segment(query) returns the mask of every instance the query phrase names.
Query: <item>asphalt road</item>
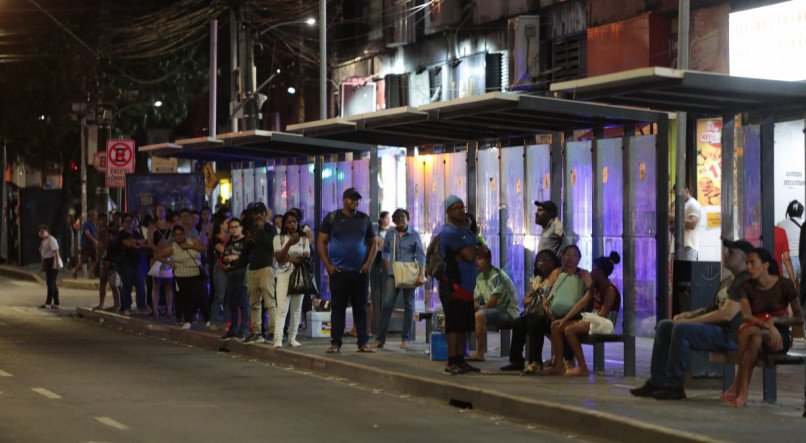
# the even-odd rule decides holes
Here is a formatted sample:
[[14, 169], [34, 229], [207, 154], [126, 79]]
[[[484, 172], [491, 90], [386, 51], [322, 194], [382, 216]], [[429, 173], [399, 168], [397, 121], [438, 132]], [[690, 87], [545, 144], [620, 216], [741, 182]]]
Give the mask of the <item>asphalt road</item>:
[[[0, 277], [0, 442], [92, 442], [321, 441], [325, 442], [498, 441], [569, 441], [578, 437], [529, 427], [496, 417], [425, 401], [375, 391], [341, 380], [326, 378], [164, 341], [75, 320], [64, 312], [60, 314], [36, 308], [44, 297], [44, 286]], [[92, 304], [86, 291], [62, 290], [63, 306]]]

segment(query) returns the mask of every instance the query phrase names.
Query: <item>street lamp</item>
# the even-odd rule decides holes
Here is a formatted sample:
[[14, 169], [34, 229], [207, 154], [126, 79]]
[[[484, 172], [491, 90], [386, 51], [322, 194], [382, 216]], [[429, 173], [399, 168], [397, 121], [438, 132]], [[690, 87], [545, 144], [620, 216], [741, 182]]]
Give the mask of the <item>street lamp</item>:
[[317, 23], [316, 18], [310, 17], [303, 20], [299, 20], [284, 22], [272, 25], [265, 29], [260, 32], [257, 36], [261, 36], [267, 32], [280, 27], [290, 25], [304, 24], [309, 26], [313, 26]]

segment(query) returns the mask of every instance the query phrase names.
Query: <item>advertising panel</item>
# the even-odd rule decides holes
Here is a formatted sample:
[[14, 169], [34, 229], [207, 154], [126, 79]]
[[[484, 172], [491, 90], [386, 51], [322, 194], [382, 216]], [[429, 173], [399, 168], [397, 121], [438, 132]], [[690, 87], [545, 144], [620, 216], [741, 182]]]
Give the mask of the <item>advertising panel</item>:
[[697, 176], [697, 199], [702, 206], [721, 206], [721, 188], [722, 166], [721, 162], [722, 148], [721, 144], [722, 120], [718, 119], [697, 119], [697, 156], [696, 160]]

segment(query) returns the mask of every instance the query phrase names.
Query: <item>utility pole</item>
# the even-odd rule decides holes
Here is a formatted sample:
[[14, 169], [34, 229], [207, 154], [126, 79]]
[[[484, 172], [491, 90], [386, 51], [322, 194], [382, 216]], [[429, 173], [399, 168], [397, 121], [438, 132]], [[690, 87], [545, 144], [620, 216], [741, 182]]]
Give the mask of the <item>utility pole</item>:
[[244, 8], [242, 5], [239, 11], [239, 65], [240, 83], [239, 100], [243, 105], [243, 130], [255, 130], [258, 126], [258, 122], [259, 112], [256, 99], [254, 92], [255, 88], [254, 63], [253, 36], [252, 30], [247, 26], [245, 26]]
[[8, 166], [7, 159], [7, 149], [6, 142], [4, 139], [3, 143], [2, 164], [0, 165], [0, 169], [2, 169], [2, 188], [0, 192], [2, 192], [2, 196], [0, 199], [0, 208], [2, 208], [2, 212], [0, 229], [0, 259], [4, 262], [8, 262], [8, 206], [6, 176], [6, 171]]
[[327, 47], [326, 42], [327, 38], [326, 33], [326, 0], [319, 0], [319, 30], [320, 42], [319, 46], [320, 58], [319, 84], [320, 88], [320, 119], [327, 119], [328, 117], [327, 103], [328, 99], [327, 94]]
[[81, 191], [81, 217], [82, 223], [86, 220], [88, 208], [87, 207], [87, 128], [86, 109], [82, 110], [80, 132], [80, 169]]
[[229, 109], [230, 117], [230, 132], [238, 132], [239, 128], [238, 124], [238, 120], [234, 112], [235, 107], [239, 104], [238, 97], [237, 77], [238, 73], [238, 30], [239, 26], [238, 11], [231, 7], [230, 12], [230, 105]]
[[[677, 134], [675, 170], [675, 205], [674, 209], [675, 219], [674, 234], [675, 260], [684, 260], [684, 236], [686, 169], [687, 127], [687, 112], [677, 112]], [[677, 55], [678, 59], [677, 70], [688, 70], [689, 56], [688, 52], [689, 38], [690, 4], [689, 0], [679, 0], [678, 21], [678, 48]]]
[[208, 136], [213, 137], [217, 136], [217, 74], [218, 60], [217, 56], [218, 46], [218, 19], [213, 19], [210, 24], [210, 69], [209, 73], [210, 77], [209, 108]]

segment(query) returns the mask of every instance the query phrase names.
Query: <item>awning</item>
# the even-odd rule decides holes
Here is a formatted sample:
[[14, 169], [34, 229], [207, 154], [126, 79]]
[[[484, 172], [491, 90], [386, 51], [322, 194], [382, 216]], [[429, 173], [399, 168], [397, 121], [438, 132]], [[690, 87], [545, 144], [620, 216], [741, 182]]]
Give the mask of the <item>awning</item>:
[[738, 77], [723, 74], [681, 70], [658, 67], [648, 67], [582, 79], [555, 83], [550, 86], [550, 90], [567, 98], [596, 101], [619, 105], [637, 106], [666, 111], [682, 111], [705, 115], [722, 115], [728, 113], [751, 112], [769, 112], [780, 114], [806, 109], [806, 82], [794, 82]]
[[546, 132], [563, 131], [609, 125], [653, 123], [667, 117], [667, 114], [648, 110], [509, 93], [494, 92], [478, 96], [473, 96], [415, 107], [401, 107], [343, 118], [322, 120], [289, 126], [288, 131], [307, 136], [390, 146], [413, 146], [458, 143], [474, 140], [490, 140], [523, 137]]
[[328, 155], [351, 152], [352, 153], [369, 151], [373, 146], [364, 144], [306, 137], [296, 134], [258, 130], [253, 130], [233, 133], [224, 133], [214, 137], [201, 137], [177, 140], [173, 143], [163, 143], [139, 147], [139, 152], [145, 152], [158, 156], [210, 161], [264, 161], [271, 158], [297, 156]]

